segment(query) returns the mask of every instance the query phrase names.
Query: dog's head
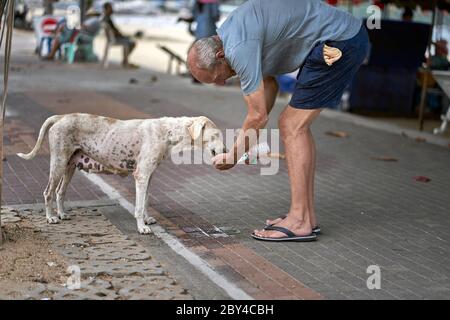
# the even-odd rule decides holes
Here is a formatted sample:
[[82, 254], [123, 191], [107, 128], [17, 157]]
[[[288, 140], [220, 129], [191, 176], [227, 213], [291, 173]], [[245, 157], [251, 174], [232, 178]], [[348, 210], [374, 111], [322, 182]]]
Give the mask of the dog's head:
[[213, 122], [206, 117], [202, 116], [194, 118], [193, 122], [188, 128], [189, 133], [195, 146], [201, 146], [202, 150], [206, 150], [213, 156], [223, 153], [227, 152], [225, 145], [224, 145], [221, 132]]

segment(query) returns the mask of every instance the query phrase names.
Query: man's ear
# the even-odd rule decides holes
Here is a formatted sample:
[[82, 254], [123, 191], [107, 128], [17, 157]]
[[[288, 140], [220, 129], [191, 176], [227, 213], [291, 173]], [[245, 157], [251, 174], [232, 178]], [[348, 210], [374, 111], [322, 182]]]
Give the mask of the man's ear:
[[209, 121], [208, 118], [202, 116], [195, 119], [194, 121], [188, 128], [189, 133], [192, 139], [195, 141], [201, 137], [202, 131], [204, 128], [207, 122]]
[[219, 49], [216, 53], [216, 59], [221, 60], [225, 58], [225, 54], [223, 49]]

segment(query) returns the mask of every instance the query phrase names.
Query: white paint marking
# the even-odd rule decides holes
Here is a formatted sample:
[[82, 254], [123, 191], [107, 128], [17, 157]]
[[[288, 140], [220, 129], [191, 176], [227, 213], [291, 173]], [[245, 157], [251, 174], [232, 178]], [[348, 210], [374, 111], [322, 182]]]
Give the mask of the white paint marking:
[[[186, 247], [177, 239], [168, 233], [160, 226], [153, 225], [151, 228], [155, 235], [165, 242], [169, 247], [208, 277], [210, 280], [224, 290], [232, 299], [239, 300], [253, 300], [253, 298], [214, 270], [208, 263]], [[86, 178], [96, 185], [112, 200], [118, 201], [121, 206], [134, 216], [134, 205], [127, 200], [114, 188], [97, 175], [82, 172]]]

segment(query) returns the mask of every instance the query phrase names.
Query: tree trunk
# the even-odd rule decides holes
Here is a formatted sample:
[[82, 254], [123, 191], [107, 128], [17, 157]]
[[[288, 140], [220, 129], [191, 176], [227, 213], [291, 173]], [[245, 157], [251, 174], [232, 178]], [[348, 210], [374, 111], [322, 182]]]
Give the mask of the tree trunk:
[[[0, 124], [0, 212], [1, 210], [2, 195], [3, 177], [3, 118]], [[0, 213], [0, 247], [2, 246], [3, 242], [3, 235], [1, 219], [1, 212]]]
[[[3, 82], [3, 88], [1, 104], [0, 117], [0, 209], [1, 207], [2, 194], [3, 174], [3, 137], [4, 121], [6, 105], [6, 101], [8, 86], [8, 82], [9, 62], [11, 50], [12, 35], [14, 22], [14, 8], [15, 0], [9, 0], [7, 4], [6, 27], [7, 29], [5, 41], [4, 67]], [[1, 213], [0, 216], [0, 246], [3, 241], [3, 232], [1, 226]], [[1, 30], [3, 35], [3, 30]]]
[[86, 0], [79, 0], [80, 14], [80, 26], [85, 20], [85, 18], [86, 12], [88, 8], [88, 4]]

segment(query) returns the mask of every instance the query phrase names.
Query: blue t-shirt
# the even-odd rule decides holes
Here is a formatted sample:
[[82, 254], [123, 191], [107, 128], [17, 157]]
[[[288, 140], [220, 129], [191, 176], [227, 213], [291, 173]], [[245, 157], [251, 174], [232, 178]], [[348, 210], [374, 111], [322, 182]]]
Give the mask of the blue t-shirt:
[[223, 24], [217, 31], [224, 45], [225, 56], [232, 69], [236, 72], [240, 79], [242, 89], [245, 95], [249, 95], [258, 89], [263, 78], [293, 72], [301, 66], [312, 49], [319, 43], [325, 41], [338, 41], [347, 40], [355, 36], [359, 31], [362, 24], [361, 20], [344, 11], [331, 6], [319, 0], [249, 0], [232, 12]]

